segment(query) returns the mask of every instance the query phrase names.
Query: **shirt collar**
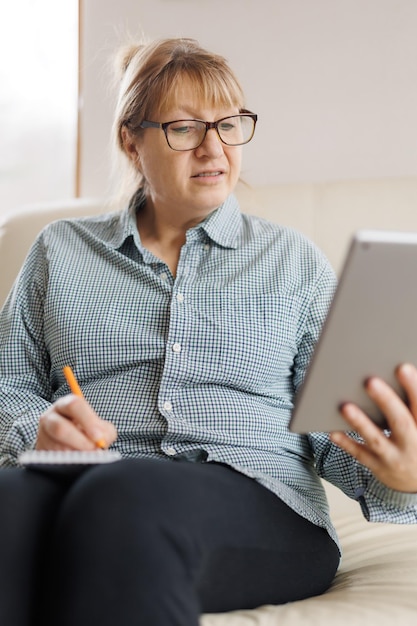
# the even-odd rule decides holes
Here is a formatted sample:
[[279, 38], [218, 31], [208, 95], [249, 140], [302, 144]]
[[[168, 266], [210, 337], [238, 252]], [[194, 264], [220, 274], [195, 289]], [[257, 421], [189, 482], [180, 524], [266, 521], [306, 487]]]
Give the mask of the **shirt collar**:
[[[241, 214], [239, 204], [236, 198], [232, 193], [219, 208], [214, 211], [201, 223], [191, 230], [203, 230], [209, 238], [219, 245], [226, 248], [236, 248], [238, 244], [238, 237], [241, 226]], [[145, 200], [143, 194], [136, 194], [132, 199], [127, 208], [121, 213], [119, 225], [121, 227], [113, 232], [109, 244], [116, 249], [120, 249], [128, 238], [132, 238], [139, 250], [143, 250], [136, 224], [136, 213]]]
[[136, 214], [144, 199], [144, 197], [140, 194], [135, 194], [127, 207], [119, 213], [119, 218], [115, 224], [115, 227], [109, 238], [108, 242], [110, 246], [117, 250], [121, 249], [126, 241], [130, 238], [134, 240], [138, 248], [141, 249], [142, 247], [136, 223]]
[[240, 208], [237, 199], [234, 195], [230, 195], [222, 205], [208, 216], [199, 226], [203, 229], [210, 239], [219, 245], [226, 248], [237, 248], [238, 242], [238, 237], [242, 224]]

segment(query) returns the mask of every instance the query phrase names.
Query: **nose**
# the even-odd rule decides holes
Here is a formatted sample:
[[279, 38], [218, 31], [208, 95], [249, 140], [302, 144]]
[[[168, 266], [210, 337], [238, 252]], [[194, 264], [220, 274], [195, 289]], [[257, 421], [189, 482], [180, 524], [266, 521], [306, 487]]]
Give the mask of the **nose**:
[[218, 134], [216, 129], [213, 128], [208, 130], [204, 139], [204, 140], [196, 150], [197, 156], [209, 156], [210, 158], [214, 158], [219, 157], [223, 155], [223, 145]]

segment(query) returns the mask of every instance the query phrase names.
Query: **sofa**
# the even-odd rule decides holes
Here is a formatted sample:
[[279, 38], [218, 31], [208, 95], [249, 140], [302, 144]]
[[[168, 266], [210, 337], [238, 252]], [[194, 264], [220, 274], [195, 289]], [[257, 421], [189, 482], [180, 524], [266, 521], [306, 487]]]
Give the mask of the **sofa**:
[[[225, 614], [202, 615], [201, 626], [322, 626], [367, 626], [375, 624], [379, 626], [414, 626], [417, 622], [417, 526], [405, 526], [388, 524], [370, 524], [363, 518], [358, 504], [350, 500], [332, 485], [325, 484], [333, 520], [339, 535], [343, 551], [341, 566], [331, 587], [324, 595], [279, 606], [264, 606], [251, 610], [236, 611]], [[237, 192], [243, 210], [298, 229], [303, 232], [323, 249], [336, 271], [340, 272], [351, 235], [360, 228], [377, 228], [408, 231], [417, 231], [417, 178], [274, 185], [252, 187], [243, 183], [239, 185]], [[26, 206], [12, 212], [0, 208], [0, 304], [4, 301], [19, 270], [30, 244], [44, 225], [58, 218], [92, 215], [104, 211], [102, 202], [88, 198]]]

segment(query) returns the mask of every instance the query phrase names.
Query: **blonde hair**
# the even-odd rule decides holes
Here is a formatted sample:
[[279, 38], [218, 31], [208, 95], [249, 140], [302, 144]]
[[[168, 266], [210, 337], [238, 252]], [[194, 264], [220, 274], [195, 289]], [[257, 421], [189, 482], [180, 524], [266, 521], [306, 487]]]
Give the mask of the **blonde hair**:
[[123, 127], [127, 127], [130, 133], [137, 135], [142, 131], [137, 127], [145, 118], [154, 120], [165, 109], [178, 102], [178, 92], [185, 78], [191, 81], [196, 97], [213, 106], [234, 106], [240, 110], [244, 108], [244, 95], [240, 84], [224, 57], [205, 50], [194, 40], [185, 37], [159, 40], [146, 44], [131, 44], [121, 49], [116, 59], [119, 77], [119, 92], [113, 124], [113, 135], [116, 152], [115, 162], [119, 183], [118, 202], [126, 202], [145, 182], [126, 154], [122, 134]]

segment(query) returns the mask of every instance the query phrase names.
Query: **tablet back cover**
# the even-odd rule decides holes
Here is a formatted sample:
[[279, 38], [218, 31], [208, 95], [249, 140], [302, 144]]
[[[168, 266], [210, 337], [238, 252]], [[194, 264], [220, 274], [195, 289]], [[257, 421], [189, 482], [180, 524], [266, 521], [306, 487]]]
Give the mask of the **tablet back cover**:
[[368, 377], [375, 375], [383, 378], [400, 392], [395, 376], [395, 367], [404, 362], [417, 363], [417, 233], [401, 233], [386, 231], [359, 231], [353, 238], [336, 292], [304, 381], [295, 399], [295, 405], [289, 430], [300, 433], [349, 429], [339, 412], [339, 406], [346, 401], [354, 401], [382, 428], [385, 424], [383, 417], [365, 393], [364, 383]]

